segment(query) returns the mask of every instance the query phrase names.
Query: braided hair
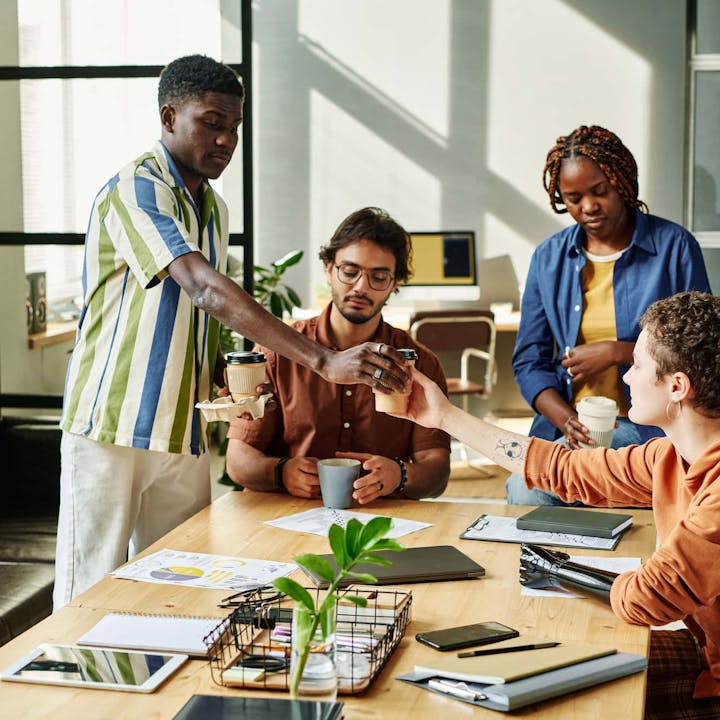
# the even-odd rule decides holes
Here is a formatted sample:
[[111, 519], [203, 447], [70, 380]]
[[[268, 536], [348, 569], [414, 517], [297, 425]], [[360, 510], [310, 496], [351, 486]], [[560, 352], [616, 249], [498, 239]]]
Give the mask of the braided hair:
[[549, 196], [551, 206], [556, 213], [561, 214], [568, 212], [559, 190], [559, 176], [563, 161], [583, 157], [595, 162], [613, 187], [628, 206], [648, 212], [647, 204], [638, 199], [638, 172], [636, 162], [632, 154], [616, 135], [603, 127], [582, 125], [568, 135], [558, 137], [555, 146], [548, 152], [543, 173], [543, 185]]

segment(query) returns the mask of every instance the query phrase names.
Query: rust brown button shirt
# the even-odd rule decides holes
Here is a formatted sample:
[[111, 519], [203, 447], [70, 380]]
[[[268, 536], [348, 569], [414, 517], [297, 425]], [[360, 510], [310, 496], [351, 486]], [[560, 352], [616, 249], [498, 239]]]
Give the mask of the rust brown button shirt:
[[[428, 428], [375, 411], [372, 389], [365, 385], [340, 385], [328, 382], [314, 372], [263, 347], [257, 346], [267, 357], [267, 371], [277, 402], [276, 410], [265, 413], [262, 419], [251, 421], [236, 419], [229, 425], [228, 438], [242, 440], [270, 456], [301, 456], [321, 458], [333, 457], [336, 451], [364, 452], [390, 457], [411, 458], [415, 452], [435, 448], [450, 449], [450, 438], [446, 433]], [[438, 359], [429, 349], [413, 340], [409, 334], [381, 321], [372, 341], [400, 348], [416, 348], [419, 358], [415, 365], [447, 392], [446, 381]], [[319, 316], [294, 323], [295, 329], [326, 347], [331, 347], [329, 319], [331, 304]]]

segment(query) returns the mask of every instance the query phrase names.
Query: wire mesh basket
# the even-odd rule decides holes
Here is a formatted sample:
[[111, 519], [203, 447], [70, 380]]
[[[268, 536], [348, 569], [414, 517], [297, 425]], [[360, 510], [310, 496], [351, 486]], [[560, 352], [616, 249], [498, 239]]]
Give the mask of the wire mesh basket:
[[[289, 686], [292, 614], [292, 600], [276, 593], [271, 598], [248, 595], [248, 600], [242, 602], [204, 638], [208, 651], [213, 681], [218, 685], [248, 688], [287, 690]], [[351, 586], [344, 590], [336, 605], [336, 644], [335, 661], [338, 678], [338, 692], [342, 694], [357, 694], [363, 692], [378, 675], [401, 640], [409, 623], [412, 600], [411, 592], [397, 589], [379, 589], [372, 586]], [[365, 597], [368, 605], [361, 607], [344, 598], [345, 594]], [[308, 589], [321, 602], [321, 591], [316, 588]]]

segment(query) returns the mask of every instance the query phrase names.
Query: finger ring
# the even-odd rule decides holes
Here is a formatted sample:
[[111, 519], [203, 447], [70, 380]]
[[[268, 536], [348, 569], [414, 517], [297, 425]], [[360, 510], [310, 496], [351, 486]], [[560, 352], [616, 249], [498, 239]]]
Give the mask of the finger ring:
[[382, 491], [384, 487], [384, 485], [382, 481], [378, 481], [378, 492]]
[[377, 368], [374, 373], [373, 377], [377, 380], [380, 380], [383, 374], [383, 369], [381, 368]]
[[382, 349], [384, 345], [383, 343], [379, 343], [376, 352], [378, 354], [382, 354]]
[[572, 377], [573, 379], [574, 375], [571, 367], [568, 367], [567, 369], [567, 373], [571, 379]]

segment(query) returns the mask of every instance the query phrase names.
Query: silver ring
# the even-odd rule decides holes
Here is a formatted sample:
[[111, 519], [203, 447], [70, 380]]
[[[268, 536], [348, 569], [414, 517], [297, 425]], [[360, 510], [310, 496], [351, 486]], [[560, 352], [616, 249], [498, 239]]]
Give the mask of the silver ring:
[[571, 379], [572, 377], [573, 379], [574, 375], [571, 367], [568, 367], [567, 369], [567, 373]]
[[376, 352], [378, 354], [382, 354], [382, 348], [384, 347], [384, 343], [378, 343], [378, 346]]
[[374, 372], [373, 376], [376, 380], [380, 380], [383, 374], [383, 369], [381, 368], [376, 368], [375, 372]]
[[384, 485], [382, 481], [378, 481], [378, 492], [382, 491], [384, 487]]

